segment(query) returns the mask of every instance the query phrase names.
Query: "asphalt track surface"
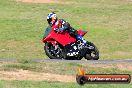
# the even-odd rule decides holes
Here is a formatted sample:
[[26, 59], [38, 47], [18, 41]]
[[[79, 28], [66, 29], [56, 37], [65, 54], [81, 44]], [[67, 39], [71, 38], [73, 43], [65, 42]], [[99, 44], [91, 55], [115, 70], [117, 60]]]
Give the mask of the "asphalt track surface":
[[[118, 60], [120, 59], [116, 60], [118, 59], [114, 60], [68, 60], [54, 59], [31, 59], [30, 61], [38, 63], [45, 62], [59, 63], [82, 63], [86, 64], [84, 63], [91, 64], [116, 64], [127, 63], [132, 64], [132, 59], [122, 59]], [[18, 60], [16, 59], [0, 59], [0, 62], [18, 62]]]

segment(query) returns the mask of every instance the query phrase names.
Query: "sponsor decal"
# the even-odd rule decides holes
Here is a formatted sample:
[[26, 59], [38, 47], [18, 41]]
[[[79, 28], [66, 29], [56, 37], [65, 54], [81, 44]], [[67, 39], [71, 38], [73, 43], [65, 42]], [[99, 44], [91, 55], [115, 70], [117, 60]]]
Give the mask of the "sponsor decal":
[[120, 84], [124, 83], [128, 83], [127, 84], [131, 82], [131, 76], [128, 74], [85, 74], [85, 70], [81, 67], [80, 69], [79, 67], [79, 74], [76, 75], [76, 80], [78, 84], [83, 85], [87, 83], [88, 84], [92, 83], [93, 84], [98, 83], [105, 84], [108, 83], [106, 84], [111, 83], [115, 83], [113, 84], [118, 83], [122, 83]]

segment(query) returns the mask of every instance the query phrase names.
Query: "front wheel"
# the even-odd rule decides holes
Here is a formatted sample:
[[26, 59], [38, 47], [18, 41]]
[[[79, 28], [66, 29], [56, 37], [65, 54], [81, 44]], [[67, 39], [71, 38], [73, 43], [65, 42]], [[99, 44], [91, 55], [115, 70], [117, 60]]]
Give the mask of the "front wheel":
[[50, 42], [46, 42], [48, 43], [45, 43], [44, 49], [47, 56], [51, 59], [60, 59], [61, 57], [61, 47], [60, 49], [59, 45], [53, 46], [54, 45]]
[[99, 51], [96, 46], [92, 43], [91, 42], [87, 42], [88, 45], [93, 47], [93, 49], [88, 50], [85, 56], [85, 59], [90, 60], [98, 60], [99, 58]]

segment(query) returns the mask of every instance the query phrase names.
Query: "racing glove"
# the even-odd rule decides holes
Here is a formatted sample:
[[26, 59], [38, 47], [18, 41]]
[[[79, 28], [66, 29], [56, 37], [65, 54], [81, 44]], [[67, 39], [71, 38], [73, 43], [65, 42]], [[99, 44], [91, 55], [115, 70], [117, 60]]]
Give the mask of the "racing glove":
[[55, 28], [54, 31], [56, 32], [60, 32], [60, 33], [64, 31], [64, 28]]
[[59, 32], [59, 29], [58, 28], [54, 28], [54, 29], [55, 32]]

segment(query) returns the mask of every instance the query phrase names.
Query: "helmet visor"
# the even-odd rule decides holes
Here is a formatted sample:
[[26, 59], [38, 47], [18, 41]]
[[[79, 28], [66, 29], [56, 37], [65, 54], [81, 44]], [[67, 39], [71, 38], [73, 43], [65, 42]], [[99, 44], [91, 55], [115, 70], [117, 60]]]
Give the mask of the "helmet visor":
[[50, 17], [48, 20], [47, 18], [48, 24], [52, 24], [52, 19]]

